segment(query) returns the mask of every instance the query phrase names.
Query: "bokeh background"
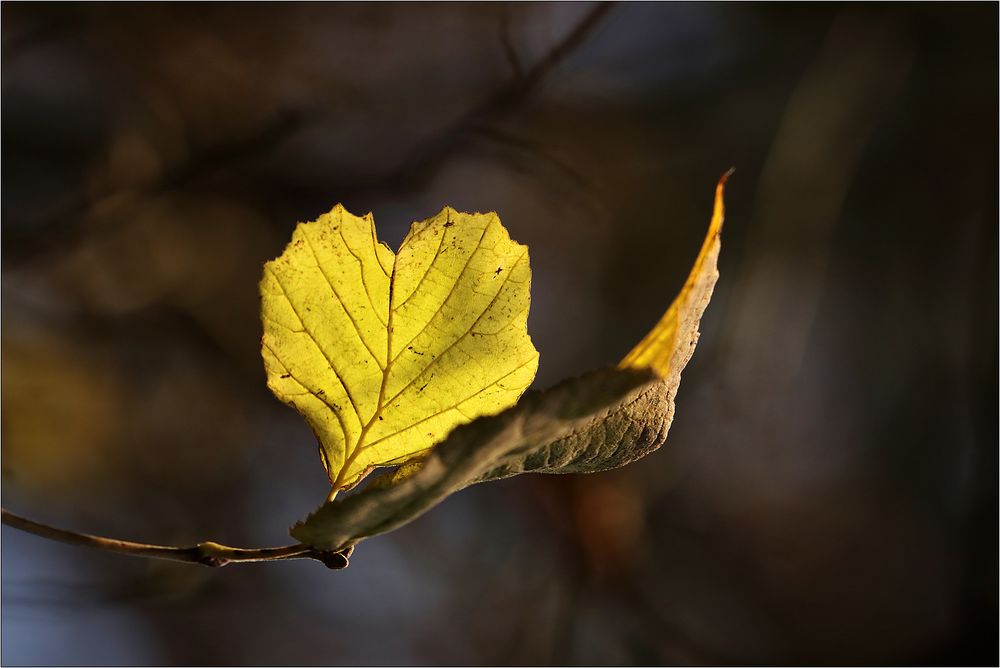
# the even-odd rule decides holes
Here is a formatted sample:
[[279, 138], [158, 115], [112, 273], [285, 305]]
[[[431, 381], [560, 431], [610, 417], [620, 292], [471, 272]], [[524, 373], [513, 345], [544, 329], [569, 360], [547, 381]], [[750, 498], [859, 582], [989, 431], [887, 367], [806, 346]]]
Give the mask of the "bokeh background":
[[269, 396], [260, 359], [257, 283], [263, 262], [281, 252], [294, 226], [342, 202], [354, 213], [374, 211], [381, 236], [396, 247], [410, 224], [441, 209], [497, 210], [515, 238], [530, 245], [534, 287], [529, 329], [542, 356], [536, 387], [618, 360], [656, 320], [679, 289], [706, 230], [715, 180], [732, 165], [719, 283], [692, 363], [685, 372], [668, 445], [624, 470], [586, 476], [528, 476], [466, 490], [411, 525], [361, 545], [346, 572], [303, 561], [211, 569], [118, 557], [2, 529], [2, 662], [6, 664], [997, 664], [998, 12], [997, 4], [837, 5], [681, 4], [3, 4], [2, 16], [2, 501], [12, 511], [78, 530], [159, 543], [285, 544], [287, 527], [321, 502], [328, 488], [313, 438], [297, 415]]

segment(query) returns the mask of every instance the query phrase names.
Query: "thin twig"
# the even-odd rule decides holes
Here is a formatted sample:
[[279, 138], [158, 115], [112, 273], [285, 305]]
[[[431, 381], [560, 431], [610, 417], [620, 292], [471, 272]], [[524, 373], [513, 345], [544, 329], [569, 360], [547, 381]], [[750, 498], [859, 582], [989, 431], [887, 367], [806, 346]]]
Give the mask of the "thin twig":
[[[506, 116], [531, 96], [551, 73], [591, 36], [613, 9], [615, 3], [601, 2], [588, 11], [571, 31], [539, 60], [526, 70], [514, 52], [507, 52], [508, 59], [513, 55], [518, 68], [510, 82], [478, 105], [470, 109], [432, 138], [416, 146], [401, 163], [373, 183], [366, 180], [355, 182], [341, 180], [337, 190], [356, 195], [371, 191], [401, 190], [415, 187], [429, 180], [451, 154], [478, 129]], [[248, 157], [275, 147], [315, 118], [301, 111], [287, 110], [279, 113], [249, 134], [206, 147], [164, 173], [161, 178], [133, 192], [132, 206], [148, 197], [197, 181], [205, 176]], [[80, 191], [20, 227], [27, 231], [15, 236], [16, 260], [33, 258], [43, 252], [68, 248], [82, 232], [79, 222], [97, 203], [116, 194], [119, 190], [109, 185], [96, 194]]]
[[477, 137], [509, 148], [533, 154], [554, 167], [565, 176], [584, 193], [591, 194], [597, 191], [597, 185], [593, 183], [581, 173], [568, 161], [563, 159], [548, 149], [543, 142], [519, 135], [499, 127], [487, 126], [481, 126], [473, 129]]
[[323, 551], [303, 544], [253, 549], [231, 547], [212, 542], [204, 542], [188, 547], [166, 546], [128, 541], [75, 532], [50, 526], [17, 515], [0, 508], [3, 524], [38, 536], [73, 545], [89, 547], [131, 556], [175, 561], [205, 565], [211, 567], [221, 567], [233, 563], [263, 562], [296, 559], [315, 559], [332, 569], [343, 569], [349, 565], [349, 557], [354, 548], [349, 547], [341, 551]]
[[520, 80], [524, 75], [524, 70], [510, 34], [509, 5], [505, 4], [500, 6], [499, 34], [499, 38], [509, 65], [515, 78]]
[[[157, 180], [133, 189], [128, 200], [122, 202], [123, 210], [116, 214], [126, 219], [130, 212], [150, 198], [204, 178], [227, 166], [247, 160], [278, 145], [305, 125], [306, 116], [302, 111], [290, 109], [277, 112], [265, 122], [246, 134], [224, 140], [198, 149], [187, 159], [166, 169]], [[122, 192], [115, 184], [105, 183], [92, 192], [85, 188], [58, 202], [39, 215], [31, 217], [18, 226], [24, 230], [15, 233], [14, 240], [17, 255], [14, 260], [33, 259], [37, 254], [57, 250], [64, 250], [86, 232], [80, 224], [90, 212], [101, 202], [109, 201]]]
[[568, 34], [533, 65], [512, 77], [508, 84], [500, 88], [479, 104], [471, 108], [426, 141], [419, 144], [391, 171], [379, 177], [375, 183], [365, 181], [355, 182], [340, 181], [339, 189], [357, 194], [373, 191], [412, 189], [431, 179], [441, 165], [480, 128], [488, 126], [509, 115], [536, 93], [550, 74], [591, 37], [614, 8], [614, 2], [600, 2], [585, 14]]

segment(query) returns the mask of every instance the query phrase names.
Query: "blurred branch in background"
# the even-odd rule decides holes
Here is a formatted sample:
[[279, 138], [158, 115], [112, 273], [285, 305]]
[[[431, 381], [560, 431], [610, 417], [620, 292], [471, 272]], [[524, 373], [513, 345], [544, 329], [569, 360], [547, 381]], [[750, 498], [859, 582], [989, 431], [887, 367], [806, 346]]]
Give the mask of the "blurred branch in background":
[[[459, 148], [468, 136], [481, 132], [490, 137], [490, 125], [510, 114], [536, 91], [554, 70], [589, 38], [613, 9], [614, 3], [600, 2], [587, 12], [572, 30], [536, 63], [523, 72], [516, 70], [509, 84], [501, 88], [482, 103], [464, 114], [430, 140], [425, 142], [412, 151], [402, 164], [381, 178], [374, 188], [379, 189], [400, 190], [420, 188], [432, 179], [443, 162]], [[512, 62], [520, 62], [508, 38], [502, 40], [505, 53]], [[365, 183], [341, 183], [340, 187], [348, 191], [366, 190]]]
[[889, 21], [880, 25], [846, 10], [838, 16], [817, 57], [794, 90], [765, 161], [757, 187], [755, 216], [747, 239], [749, 252], [731, 297], [733, 305], [721, 327], [725, 356], [718, 360], [720, 371], [736, 386], [738, 394], [757, 402], [784, 395], [799, 372], [824, 291], [836, 225], [842, 216], [844, 202], [858, 175], [859, 163], [887, 109], [899, 103], [899, 95], [913, 57], [907, 36]]
[[[86, 190], [72, 195], [66, 200], [16, 226], [22, 235], [15, 234], [7, 248], [16, 249], [17, 255], [6, 259], [14, 262], [35, 260], [38, 254], [50, 251], [66, 251], [80, 241], [79, 236], [91, 233], [81, 227], [84, 219], [95, 214], [99, 217], [113, 216], [117, 220], [125, 219], [160, 195], [196, 182], [233, 163], [264, 153], [276, 146], [302, 126], [303, 118], [299, 112], [284, 110], [247, 135], [224, 140], [214, 145], [206, 146], [187, 156], [183, 162], [160, 170], [151, 182], [124, 185], [108, 180], [98, 185], [89, 184]], [[104, 226], [112, 221], [104, 220]]]
[[[125, 218], [160, 194], [192, 184], [231, 164], [268, 152], [323, 113], [317, 109], [281, 110], [243, 136], [229, 137], [185, 155], [183, 162], [164, 168], [151, 182], [123, 186], [112, 179], [98, 185], [89, 184], [87, 189], [15, 226], [25, 236], [14, 235], [6, 247], [16, 249], [18, 255], [7, 260], [30, 259], [39, 252], [56, 249], [65, 251], [81, 233], [80, 219], [96, 211], [112, 212], [117, 219]], [[596, 30], [613, 8], [613, 3], [599, 2], [581, 18], [577, 24], [536, 63], [523, 71], [508, 32], [506, 10], [501, 15], [501, 45], [515, 70], [509, 83], [412, 150], [402, 163], [383, 174], [375, 181], [342, 179], [337, 188], [344, 194], [389, 191], [405, 191], [420, 188], [433, 178], [441, 164], [471, 136], [478, 134], [490, 139], [511, 143], [509, 136], [489, 126], [511, 113], [542, 85], [545, 79]], [[516, 141], [520, 149], [539, 153], [568, 173], [573, 173], [570, 168], [545, 155], [539, 142]], [[34, 38], [21, 38], [18, 49], [27, 48]], [[48, 33], [60, 24], [56, 23], [41, 32]], [[122, 202], [122, 190], [127, 188], [127, 199]]]

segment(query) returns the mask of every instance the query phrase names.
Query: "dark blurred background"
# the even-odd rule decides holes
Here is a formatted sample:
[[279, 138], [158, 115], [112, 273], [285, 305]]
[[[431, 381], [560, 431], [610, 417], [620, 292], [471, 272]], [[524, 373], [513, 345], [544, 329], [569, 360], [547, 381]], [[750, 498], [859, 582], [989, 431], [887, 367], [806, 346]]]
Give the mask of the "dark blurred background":
[[715, 180], [732, 165], [719, 283], [694, 357], [684, 376], [668, 446], [624, 470], [586, 476], [528, 476], [466, 490], [399, 532], [362, 543], [346, 572], [300, 561], [213, 569], [125, 558], [56, 544], [6, 528], [2, 532], [2, 660], [4, 664], [900, 664], [997, 664], [998, 4], [834, 5], [680, 4], [4, 4], [2, 10], [2, 501], [13, 511], [73, 529], [159, 543], [285, 544], [288, 526], [322, 501], [328, 485], [306, 423], [268, 394], [260, 357], [257, 283], [264, 261], [279, 254], [294, 227], [342, 202], [354, 213], [374, 212], [381, 237], [397, 247], [410, 223], [441, 209], [497, 210], [516, 240], [530, 244], [534, 286], [529, 328], [542, 357], [536, 387], [618, 360], [657, 319], [679, 289], [707, 228]]

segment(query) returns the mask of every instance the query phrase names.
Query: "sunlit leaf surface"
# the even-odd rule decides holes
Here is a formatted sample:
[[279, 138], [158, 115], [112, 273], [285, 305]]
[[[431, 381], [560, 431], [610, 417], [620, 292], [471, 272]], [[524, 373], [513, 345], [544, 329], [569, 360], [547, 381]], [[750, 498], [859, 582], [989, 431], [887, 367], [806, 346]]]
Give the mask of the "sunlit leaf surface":
[[464, 214], [445, 207], [437, 216], [413, 224], [397, 255], [377, 239], [372, 216], [356, 217], [339, 205], [315, 221], [298, 225], [283, 255], [265, 265], [261, 286], [263, 327], [262, 350], [269, 386], [277, 397], [300, 412], [318, 437], [324, 463], [335, 490], [352, 486], [375, 466], [401, 463], [429, 449], [457, 425], [511, 407], [534, 378], [539, 357], [525, 329], [529, 306], [530, 274], [527, 247], [513, 242], [495, 214]]

